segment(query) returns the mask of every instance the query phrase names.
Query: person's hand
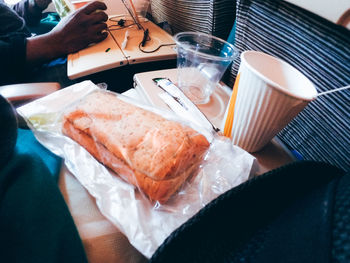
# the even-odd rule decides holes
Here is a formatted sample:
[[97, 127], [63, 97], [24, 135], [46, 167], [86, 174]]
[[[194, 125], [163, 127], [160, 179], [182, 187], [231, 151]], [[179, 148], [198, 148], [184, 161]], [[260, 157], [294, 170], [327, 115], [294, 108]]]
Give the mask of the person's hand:
[[107, 8], [104, 2], [94, 1], [79, 9], [61, 20], [60, 22], [49, 34], [56, 43], [53, 47], [61, 51], [62, 54], [69, 54], [80, 50], [86, 47], [90, 44], [99, 42], [105, 39], [109, 35], [106, 31], [107, 27], [106, 22], [108, 18], [107, 14], [101, 10], [106, 10]]
[[46, 34], [33, 37], [27, 39], [26, 60], [28, 64], [38, 64], [60, 57], [65, 56], [70, 53], [76, 52], [84, 48], [93, 43], [99, 42], [105, 39], [109, 35], [106, 31], [107, 27], [106, 22], [108, 18], [107, 14], [101, 10], [106, 10], [107, 8], [104, 2], [94, 1], [79, 9], [73, 13], [62, 19], [59, 23], [53, 30]]

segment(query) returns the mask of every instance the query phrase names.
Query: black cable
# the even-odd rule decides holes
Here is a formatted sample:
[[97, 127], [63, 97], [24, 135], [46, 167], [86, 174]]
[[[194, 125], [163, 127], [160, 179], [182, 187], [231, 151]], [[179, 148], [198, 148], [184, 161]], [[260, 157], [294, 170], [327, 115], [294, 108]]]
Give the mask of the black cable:
[[[146, 42], [151, 40], [148, 29], [144, 30], [144, 35], [143, 39], [139, 44], [139, 50], [144, 53], [153, 53], [159, 50], [161, 47], [166, 46], [176, 45], [175, 43], [169, 44], [162, 44], [160, 45], [156, 48], [152, 50], [148, 51], [141, 48], [141, 46], [143, 47], [146, 43]], [[117, 25], [112, 25], [108, 27], [109, 32], [110, 31], [113, 31], [122, 29], [135, 25], [135, 23], [133, 23], [129, 25], [125, 25], [125, 23], [128, 21], [123, 19], [118, 19], [118, 20], [113, 17], [108, 19], [113, 22], [117, 22]], [[118, 27], [114, 29], [111, 28], [114, 27]]]
[[[118, 25], [111, 25], [108, 27], [110, 30], [111, 31], [119, 30], [127, 28], [132, 26], [135, 25], [134, 23], [126, 26], [121, 27]], [[116, 28], [111, 28], [113, 27], [118, 27]]]
[[142, 48], [146, 43], [146, 42], [150, 40], [149, 34], [149, 30], [147, 28], [144, 32], [143, 40], [142, 40], [141, 44]]
[[108, 20], [116, 23], [120, 25], [124, 22], [124, 23], [128, 21], [129, 21], [131, 20], [127, 20], [123, 18], [117, 17], [110, 17]]
[[155, 49], [148, 51], [144, 50], [141, 48], [142, 42], [140, 42], [139, 45], [139, 50], [144, 53], [153, 53], [159, 50], [161, 47], [166, 46], [176, 45], [175, 43], [169, 44], [162, 44], [160, 45]]
[[110, 19], [109, 17], [109, 21], [111, 21], [116, 23], [118, 24], [113, 24], [107, 27], [112, 31], [118, 30], [130, 27], [134, 25], [135, 25], [135, 23], [129, 24], [125, 24], [130, 20], [126, 20], [122, 18], [111, 17]]
[[126, 20], [122, 19], [121, 19], [117, 22], [119, 26], [124, 27], [125, 25]]

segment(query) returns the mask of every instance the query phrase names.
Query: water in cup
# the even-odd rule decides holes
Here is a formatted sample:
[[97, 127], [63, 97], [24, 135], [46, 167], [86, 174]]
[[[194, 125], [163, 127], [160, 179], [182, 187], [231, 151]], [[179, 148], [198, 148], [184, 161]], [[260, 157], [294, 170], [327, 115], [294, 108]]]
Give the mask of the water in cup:
[[193, 102], [197, 104], [204, 104], [208, 102], [213, 91], [217, 84], [221, 79], [228, 66], [229, 66], [238, 53], [231, 44], [219, 38], [207, 34], [195, 32], [182, 32], [175, 35], [175, 39], [177, 46], [177, 51], [178, 85]]
[[183, 71], [179, 73], [182, 77], [179, 79], [178, 84], [187, 96], [195, 103], [199, 104], [203, 104], [208, 102], [213, 89], [218, 81], [216, 80], [218, 79], [220, 80], [221, 75], [218, 69], [214, 67], [210, 67], [210, 66], [203, 63], [197, 67], [185, 67], [178, 70]]

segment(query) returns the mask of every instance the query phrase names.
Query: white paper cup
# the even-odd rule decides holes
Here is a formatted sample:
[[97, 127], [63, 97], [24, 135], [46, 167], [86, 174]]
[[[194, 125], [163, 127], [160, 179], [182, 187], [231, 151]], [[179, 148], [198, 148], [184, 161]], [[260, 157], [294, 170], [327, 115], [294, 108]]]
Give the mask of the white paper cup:
[[303, 74], [287, 63], [279, 59], [263, 53], [255, 51], [246, 51], [241, 54], [241, 62], [236, 80], [222, 126], [225, 135], [232, 138], [233, 144], [237, 145], [249, 152], [255, 152], [261, 149], [281, 130], [311, 101], [317, 96], [317, 92], [314, 86]]

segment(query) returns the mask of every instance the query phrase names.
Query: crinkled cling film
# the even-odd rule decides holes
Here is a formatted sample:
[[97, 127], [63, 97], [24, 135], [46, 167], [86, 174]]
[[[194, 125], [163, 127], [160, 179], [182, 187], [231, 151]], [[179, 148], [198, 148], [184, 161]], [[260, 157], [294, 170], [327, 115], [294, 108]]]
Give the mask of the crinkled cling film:
[[255, 158], [240, 148], [232, 145], [230, 140], [218, 135], [208, 139], [202, 135], [208, 132], [169, 111], [148, 106], [134, 99], [101, 89], [89, 81], [84, 81], [51, 94], [21, 107], [17, 111], [26, 121], [40, 143], [54, 153], [64, 158], [67, 167], [96, 200], [99, 210], [127, 236], [131, 244], [147, 257], [151, 256], [168, 235], [213, 199], [248, 179]]
[[75, 9], [70, 0], [53, 0], [53, 3], [55, 7], [56, 11], [59, 15], [62, 18], [66, 16], [75, 10]]

